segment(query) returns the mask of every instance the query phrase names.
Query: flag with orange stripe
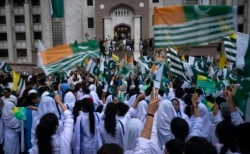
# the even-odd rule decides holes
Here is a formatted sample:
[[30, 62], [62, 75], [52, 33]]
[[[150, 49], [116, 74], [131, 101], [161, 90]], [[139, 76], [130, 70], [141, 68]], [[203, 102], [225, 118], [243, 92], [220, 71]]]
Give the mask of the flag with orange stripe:
[[158, 8], [156, 6], [154, 9], [154, 40], [156, 48], [165, 48], [181, 46], [194, 45], [205, 43], [227, 36], [234, 33], [235, 22], [237, 25], [236, 17], [237, 19], [237, 8], [232, 6], [215, 6], [203, 5], [205, 6], [197, 5], [188, 5], [186, 6], [170, 6]]
[[80, 64], [87, 58], [100, 58], [101, 54], [98, 43], [96, 40], [91, 40], [91, 41], [79, 43], [69, 44], [60, 45], [42, 52], [39, 52], [38, 55], [39, 58], [43, 69], [46, 74], [50, 74], [54, 72], [62, 71], [67, 71]]

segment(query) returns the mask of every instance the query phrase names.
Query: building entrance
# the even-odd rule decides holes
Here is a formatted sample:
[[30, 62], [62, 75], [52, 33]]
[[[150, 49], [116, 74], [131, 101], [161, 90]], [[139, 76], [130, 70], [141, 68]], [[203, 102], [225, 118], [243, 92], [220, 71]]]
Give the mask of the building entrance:
[[129, 38], [130, 40], [131, 36], [131, 30], [130, 26], [129, 26], [122, 24], [123, 25], [119, 25], [114, 28], [114, 39], [120, 40], [125, 38]]

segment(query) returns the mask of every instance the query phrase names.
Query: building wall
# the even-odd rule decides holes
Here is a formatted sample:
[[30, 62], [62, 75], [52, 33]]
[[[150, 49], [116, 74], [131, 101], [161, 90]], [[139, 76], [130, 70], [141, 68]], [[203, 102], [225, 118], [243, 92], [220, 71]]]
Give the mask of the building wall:
[[[141, 17], [141, 37], [144, 38], [148, 38], [149, 36], [149, 19], [148, 21], [149, 13], [149, 1], [137, 0], [139, 1], [123, 0], [114, 0], [116, 1], [104, 0], [100, 1], [96, 0], [95, 3], [95, 17], [96, 33], [96, 37], [99, 38], [103, 39], [105, 37], [103, 32], [104, 30], [104, 21], [103, 23], [104, 17], [110, 17], [112, 10], [120, 7], [124, 7], [129, 8], [132, 10], [134, 10], [134, 14], [135, 16], [140, 15]], [[102, 8], [101, 10], [100, 6], [104, 6], [103, 10]], [[139, 7], [142, 6], [142, 2], [143, 3], [143, 7]], [[120, 21], [121, 23], [124, 21]]]

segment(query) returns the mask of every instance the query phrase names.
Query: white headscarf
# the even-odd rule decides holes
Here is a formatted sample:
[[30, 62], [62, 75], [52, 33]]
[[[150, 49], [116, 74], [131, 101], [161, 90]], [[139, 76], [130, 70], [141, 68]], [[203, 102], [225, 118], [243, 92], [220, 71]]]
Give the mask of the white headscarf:
[[11, 110], [15, 107], [15, 103], [10, 101], [6, 101], [4, 104], [3, 108], [2, 109], [2, 114], [4, 119], [8, 119], [14, 117], [13, 111]]
[[9, 127], [10, 128], [17, 128], [21, 126], [21, 122], [18, 120], [16, 118], [12, 110], [15, 106], [14, 102], [8, 101], [7, 100], [4, 104], [2, 111], [2, 117], [4, 121], [5, 126]]
[[[210, 132], [211, 134], [212, 125], [210, 120], [209, 113], [207, 108], [204, 104], [200, 103], [199, 102], [198, 107], [200, 113], [200, 117], [201, 117], [203, 121], [202, 130], [202, 136], [206, 138], [209, 142], [210, 140]], [[192, 117], [193, 119], [193, 116]]]
[[143, 124], [139, 119], [133, 118], [129, 120], [128, 123], [125, 136], [124, 137], [124, 149], [127, 150], [134, 150], [136, 146], [137, 141], [136, 140], [141, 134], [141, 132], [143, 128]]
[[166, 142], [172, 139], [173, 139], [173, 135], [171, 131], [170, 125], [173, 118], [177, 117], [176, 111], [175, 110], [173, 106], [171, 101], [165, 99], [159, 102], [159, 107], [157, 113], [157, 128], [159, 143], [160, 147], [164, 147], [162, 146], [165, 145]]
[[[43, 116], [48, 113], [54, 113], [59, 119], [60, 115], [59, 112], [57, 108], [56, 103], [52, 97], [48, 96], [45, 96], [41, 98], [36, 116], [34, 116], [32, 124], [32, 141], [31, 141], [34, 146], [35, 142], [35, 134], [36, 128], [39, 122], [42, 117]], [[59, 124], [60, 126], [60, 122], [59, 120]], [[58, 131], [60, 131], [59, 129], [61, 128], [59, 128]]]

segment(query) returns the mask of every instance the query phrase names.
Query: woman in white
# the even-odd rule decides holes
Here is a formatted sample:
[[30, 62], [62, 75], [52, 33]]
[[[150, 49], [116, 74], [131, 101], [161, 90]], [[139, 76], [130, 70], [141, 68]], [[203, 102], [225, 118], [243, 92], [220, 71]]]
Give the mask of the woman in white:
[[190, 129], [191, 124], [190, 123], [189, 117], [180, 109], [180, 103], [178, 98], [172, 98], [171, 101], [173, 105], [177, 115], [177, 117], [179, 117], [183, 119], [188, 123]]
[[93, 102], [90, 98], [85, 98], [81, 101], [82, 109], [82, 110], [77, 118], [76, 123], [74, 129], [74, 134], [72, 140], [73, 144], [73, 148], [74, 154], [96, 154], [98, 149], [102, 146], [99, 141], [100, 137], [99, 128], [100, 118], [97, 114], [92, 111], [94, 111], [94, 107]]
[[137, 141], [136, 141], [138, 137], [140, 137], [142, 129], [143, 129], [143, 124], [139, 119], [133, 118], [129, 120], [127, 130], [126, 128], [126, 133], [124, 137], [124, 146], [125, 154], [133, 154], [133, 150], [135, 149]]
[[123, 118], [118, 120], [117, 111], [117, 107], [115, 103], [109, 103], [107, 104], [103, 121], [101, 121], [100, 130], [103, 143], [103, 144], [112, 143], [116, 143], [120, 145], [122, 147], [124, 147], [124, 134], [127, 132], [125, 132], [128, 121], [134, 113], [134, 108], [136, 108], [139, 102], [144, 96], [143, 94], [140, 94], [134, 102], [132, 106], [130, 107], [129, 111], [125, 114]]
[[36, 145], [31, 149], [28, 151], [32, 154], [61, 154], [69, 154], [71, 153], [71, 149], [70, 144], [72, 136], [73, 130], [73, 124], [74, 122], [72, 113], [70, 112], [62, 102], [59, 95], [56, 95], [55, 98], [56, 101], [60, 107], [63, 113], [63, 128], [61, 133], [57, 134], [56, 131], [58, 128], [59, 124], [58, 117], [53, 113], [48, 113], [43, 116], [42, 117], [38, 124], [36, 129], [37, 145]]
[[[60, 114], [62, 114], [60, 110], [56, 104], [55, 100], [51, 97], [49, 96], [45, 96], [43, 97], [42, 97], [40, 102], [38, 108], [37, 112], [33, 119], [31, 133], [31, 142], [33, 146], [36, 145], [35, 134], [36, 128], [42, 116], [46, 114], [47, 113], [53, 113], [57, 116], [59, 120], [61, 119], [62, 115]], [[59, 122], [59, 127], [58, 131], [61, 131], [62, 122], [60, 121]]]
[[20, 150], [19, 136], [19, 132], [21, 132], [21, 121], [17, 120], [13, 113], [12, 109], [15, 107], [15, 103], [10, 101], [6, 101], [4, 104], [2, 111], [2, 117], [4, 128], [4, 141], [3, 150], [5, 154], [19, 154]]

